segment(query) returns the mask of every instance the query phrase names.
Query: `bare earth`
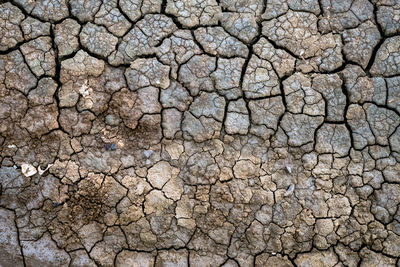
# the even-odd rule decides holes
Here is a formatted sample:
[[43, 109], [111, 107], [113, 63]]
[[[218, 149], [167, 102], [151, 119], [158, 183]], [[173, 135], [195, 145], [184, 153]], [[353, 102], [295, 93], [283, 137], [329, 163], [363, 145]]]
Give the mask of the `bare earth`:
[[2, 1], [0, 6], [0, 267], [34, 266], [271, 266], [336, 267], [343, 266], [384, 267], [400, 265], [400, 0], [18, 0]]

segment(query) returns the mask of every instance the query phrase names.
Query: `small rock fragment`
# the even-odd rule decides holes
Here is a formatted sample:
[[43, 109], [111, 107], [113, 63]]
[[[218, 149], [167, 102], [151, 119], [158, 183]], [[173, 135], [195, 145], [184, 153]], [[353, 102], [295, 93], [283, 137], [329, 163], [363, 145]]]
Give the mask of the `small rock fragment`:
[[35, 175], [37, 173], [37, 169], [31, 164], [29, 164], [25, 163], [21, 165], [21, 170], [23, 174], [27, 177], [29, 177]]

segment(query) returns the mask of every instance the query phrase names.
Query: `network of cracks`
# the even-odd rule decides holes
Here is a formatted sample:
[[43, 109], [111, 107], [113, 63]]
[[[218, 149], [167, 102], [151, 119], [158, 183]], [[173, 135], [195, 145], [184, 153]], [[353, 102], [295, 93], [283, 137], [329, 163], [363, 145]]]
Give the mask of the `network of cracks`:
[[0, 266], [316, 266], [400, 266], [400, 1], [396, 0], [14, 0], [0, 2]]

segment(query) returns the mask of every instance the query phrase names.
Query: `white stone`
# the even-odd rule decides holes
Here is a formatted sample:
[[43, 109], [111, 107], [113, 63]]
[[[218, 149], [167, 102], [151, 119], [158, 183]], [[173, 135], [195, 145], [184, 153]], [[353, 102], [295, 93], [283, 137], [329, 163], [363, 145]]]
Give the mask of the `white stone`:
[[29, 177], [35, 175], [37, 172], [37, 170], [33, 165], [24, 163], [24, 164], [21, 165], [21, 170], [23, 174], [27, 177]]

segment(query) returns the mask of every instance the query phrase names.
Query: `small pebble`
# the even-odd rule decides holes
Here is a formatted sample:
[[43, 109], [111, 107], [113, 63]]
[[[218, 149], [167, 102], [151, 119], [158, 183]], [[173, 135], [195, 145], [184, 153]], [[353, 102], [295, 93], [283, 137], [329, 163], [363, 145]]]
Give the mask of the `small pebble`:
[[111, 151], [115, 151], [116, 149], [116, 144], [112, 143], [114, 144], [111, 144]]
[[285, 193], [284, 196], [289, 196], [294, 192], [295, 186], [294, 184], [291, 184]]
[[106, 151], [116, 151], [116, 144], [112, 143], [113, 144], [105, 144], [105, 147]]
[[146, 150], [143, 152], [146, 158], [149, 158], [153, 153], [153, 151], [151, 150]]
[[29, 164], [22, 164], [21, 167], [21, 172], [27, 177], [29, 177], [35, 175], [37, 172], [37, 170], [33, 165]]
[[289, 174], [293, 173], [292, 172], [292, 166], [288, 165], [286, 165], [286, 168]]

